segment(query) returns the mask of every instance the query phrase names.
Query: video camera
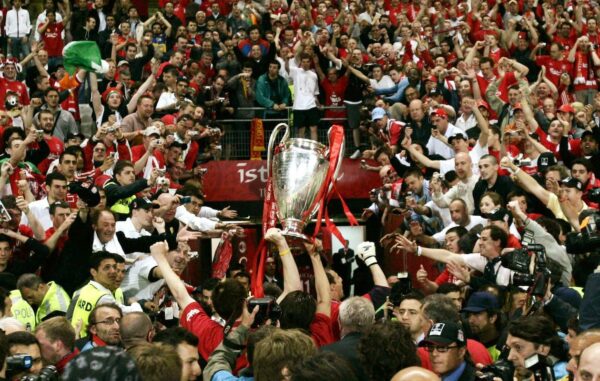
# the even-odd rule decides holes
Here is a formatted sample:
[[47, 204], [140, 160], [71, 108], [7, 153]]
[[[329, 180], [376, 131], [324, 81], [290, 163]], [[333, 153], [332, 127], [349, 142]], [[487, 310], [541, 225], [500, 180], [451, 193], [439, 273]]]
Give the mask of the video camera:
[[248, 309], [251, 313], [257, 305], [259, 310], [255, 317], [255, 319], [252, 327], [256, 328], [264, 324], [269, 318], [273, 324], [280, 319], [282, 311], [280, 306], [279, 306], [274, 298], [270, 297], [266, 297], [262, 298], [252, 298], [248, 300]]
[[[600, 227], [600, 213], [592, 210], [586, 210], [582, 212], [583, 219], [581, 225], [582, 227], [580, 233], [568, 233], [566, 241], [566, 246], [568, 254], [582, 254], [600, 251], [600, 233], [598, 230]], [[589, 192], [589, 199], [594, 202], [600, 202], [600, 188], [596, 188]]]
[[22, 377], [19, 381], [59, 381], [59, 376], [58, 371], [56, 367], [51, 365], [47, 365], [41, 369], [39, 374], [35, 375], [27, 375]]
[[[529, 293], [534, 296], [544, 297], [550, 278], [550, 272], [547, 267], [546, 253], [544, 246], [537, 244], [529, 244], [522, 248], [511, 251], [501, 256], [501, 262], [502, 266], [515, 272], [512, 279], [512, 284], [516, 286], [525, 286], [529, 287]], [[533, 271], [530, 270], [531, 256], [534, 256], [534, 262]]]
[[[476, 378], [477, 381], [493, 381], [496, 377], [504, 381], [512, 381], [514, 378], [515, 369], [511, 361], [507, 360], [509, 348], [505, 347], [502, 352], [499, 359], [493, 364], [482, 368]], [[536, 354], [535, 354], [525, 359], [525, 368], [529, 374], [522, 379], [531, 379], [535, 381], [555, 381], [555, 378], [552, 366], [549, 362], [546, 357]]]

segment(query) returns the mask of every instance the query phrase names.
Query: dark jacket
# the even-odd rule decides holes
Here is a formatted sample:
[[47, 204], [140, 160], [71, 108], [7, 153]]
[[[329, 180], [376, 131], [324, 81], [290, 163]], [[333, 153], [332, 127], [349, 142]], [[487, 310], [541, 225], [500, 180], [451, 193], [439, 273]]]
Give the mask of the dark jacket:
[[137, 81], [142, 81], [142, 75], [144, 66], [151, 60], [154, 55], [154, 48], [152, 44], [150, 44], [147, 49], [146, 54], [141, 57], [138, 57], [132, 60], [126, 60], [129, 64], [131, 75], [132, 80]]
[[[55, 273], [51, 274], [46, 274], [46, 281], [54, 280], [64, 288], [67, 293], [71, 294], [86, 282], [90, 278], [89, 269], [89, 263], [93, 254], [92, 249], [95, 233], [89, 215], [85, 223], [78, 215], [68, 232], [69, 239], [66, 243], [64, 248], [59, 258]], [[170, 247], [176, 247], [175, 236], [169, 236], [166, 234], [159, 234], [132, 239], [125, 237], [124, 232], [115, 232], [116, 236], [125, 254], [126, 253], [142, 252], [149, 253], [151, 245], [157, 242], [167, 240]]]
[[585, 293], [581, 305], [579, 313], [579, 322], [581, 330], [586, 330], [594, 328], [600, 328], [600, 273], [593, 273], [588, 276], [585, 288]]
[[357, 376], [357, 379], [362, 380], [366, 380], [368, 379], [360, 362], [359, 357], [358, 346], [363, 333], [353, 332], [345, 336], [339, 341], [325, 346], [320, 349], [323, 351], [329, 351], [338, 355], [348, 361]]

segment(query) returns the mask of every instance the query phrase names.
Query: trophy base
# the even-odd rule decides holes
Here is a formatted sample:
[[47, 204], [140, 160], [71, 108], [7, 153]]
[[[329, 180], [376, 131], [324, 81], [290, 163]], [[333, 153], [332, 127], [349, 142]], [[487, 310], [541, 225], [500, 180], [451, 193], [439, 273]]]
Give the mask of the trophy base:
[[305, 249], [304, 244], [311, 241], [309, 237], [302, 233], [290, 230], [284, 229], [281, 233], [286, 239], [286, 241], [291, 250], [298, 249], [304, 251]]

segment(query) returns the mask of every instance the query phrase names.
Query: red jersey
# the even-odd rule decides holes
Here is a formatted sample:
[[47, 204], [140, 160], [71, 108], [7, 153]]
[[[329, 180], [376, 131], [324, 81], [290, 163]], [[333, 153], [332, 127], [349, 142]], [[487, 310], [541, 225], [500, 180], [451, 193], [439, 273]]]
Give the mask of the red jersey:
[[13, 92], [17, 94], [21, 105], [29, 105], [29, 97], [26, 85], [19, 81], [15, 80], [11, 80], [4, 78], [0, 78], [0, 108], [5, 110], [5, 100], [7, 91]]
[[64, 150], [64, 144], [61, 140], [54, 136], [44, 137], [46, 142], [49, 147], [50, 153], [46, 158], [37, 165], [38, 168], [42, 174], [46, 174], [51, 163], [61, 155]]
[[573, 66], [574, 65], [565, 59], [557, 60], [553, 59], [549, 56], [537, 56], [535, 61], [538, 66], [546, 66], [546, 77], [556, 86], [558, 86], [560, 77], [564, 73], [571, 73]]
[[[561, 160], [561, 156], [559, 152], [559, 143], [552, 142], [546, 132], [545, 132], [538, 126], [536, 132], [540, 139], [540, 143], [546, 147], [549, 150], [556, 156], [557, 160]], [[569, 138], [569, 150], [576, 156], [581, 156], [580, 145], [580, 139], [573, 139]]]
[[[338, 79], [335, 83], [330, 82], [326, 77], [321, 81], [321, 85], [324, 90], [325, 94], [325, 106], [344, 106], [344, 94], [346, 90], [349, 80], [348, 76], [344, 75]], [[329, 109], [325, 111], [325, 118], [344, 118], [346, 115], [345, 109], [337, 110], [333, 109]]]
[[[63, 40], [61, 34], [64, 29], [63, 22], [56, 22], [49, 25], [41, 36], [44, 43], [44, 47], [48, 53], [48, 57], [61, 57], [64, 45]], [[37, 27], [44, 25], [44, 22]]]

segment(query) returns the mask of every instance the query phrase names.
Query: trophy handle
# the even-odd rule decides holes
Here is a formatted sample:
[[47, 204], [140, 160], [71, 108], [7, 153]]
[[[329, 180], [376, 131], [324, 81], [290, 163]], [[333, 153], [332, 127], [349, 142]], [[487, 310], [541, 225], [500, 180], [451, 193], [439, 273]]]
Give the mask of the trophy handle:
[[281, 128], [285, 128], [285, 132], [280, 142], [281, 143], [285, 142], [289, 137], [290, 130], [288, 125], [284, 123], [279, 123], [274, 129], [269, 139], [267, 155], [267, 169], [269, 177], [271, 174], [272, 155], [274, 144], [275, 146], [275, 140]]

